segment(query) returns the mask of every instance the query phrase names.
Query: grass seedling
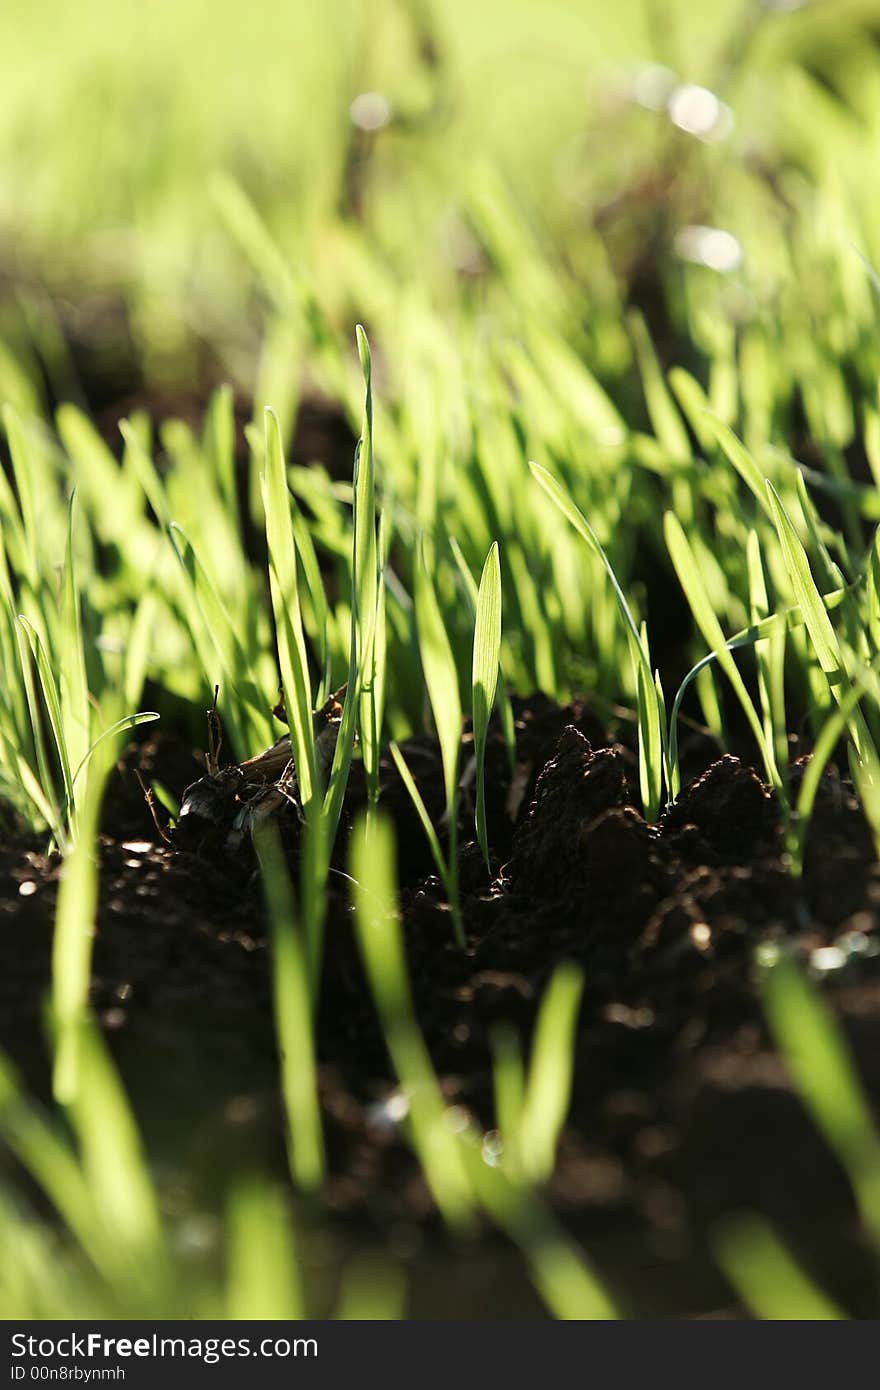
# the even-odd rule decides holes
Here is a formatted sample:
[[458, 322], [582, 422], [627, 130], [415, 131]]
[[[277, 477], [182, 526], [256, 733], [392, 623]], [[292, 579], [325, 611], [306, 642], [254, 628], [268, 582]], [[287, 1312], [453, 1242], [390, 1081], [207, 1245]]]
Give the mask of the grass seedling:
[[846, 1044], [830, 1012], [795, 964], [780, 954], [778, 949], [767, 947], [761, 957], [763, 998], [771, 1029], [804, 1104], [849, 1177], [865, 1229], [880, 1248], [880, 1137]]
[[711, 1238], [716, 1258], [729, 1282], [755, 1316], [763, 1320], [841, 1320], [847, 1316], [803, 1271], [768, 1223], [757, 1216], [751, 1214], [729, 1218], [717, 1227]]
[[448, 895], [456, 941], [464, 949], [465, 943], [458, 888], [458, 828], [457, 824], [459, 792], [458, 771], [461, 736], [462, 714], [456, 665], [428, 568], [425, 543], [421, 541], [415, 579], [415, 613], [423, 672], [439, 741], [443, 769], [448, 850], [445, 855], [422, 798], [398, 746], [391, 744], [391, 752], [426, 834], [434, 859]]
[[[733, 686], [759, 748], [769, 782], [784, 797], [782, 779], [776, 761], [772, 738], [768, 738], [758, 713], [732, 657], [728, 643], [705, 589], [702, 574], [684, 530], [676, 515], [670, 511], [664, 516], [664, 532], [669, 553], [698, 628]], [[677, 708], [673, 715], [673, 723], [677, 722]]]
[[486, 866], [490, 867], [485, 805], [485, 756], [489, 719], [494, 701], [499, 672], [502, 618], [502, 596], [500, 563], [497, 543], [493, 543], [484, 565], [477, 598], [473, 648], [472, 683], [473, 734], [476, 765], [476, 801], [475, 820], [477, 836]]
[[465, 1146], [469, 1175], [483, 1211], [524, 1254], [533, 1282], [553, 1316], [562, 1320], [610, 1320], [620, 1316], [615, 1303], [582, 1251], [567, 1235], [559, 1222], [537, 1194], [509, 1176], [502, 1166], [486, 1164], [477, 1143]]
[[293, 892], [277, 828], [270, 822], [262, 824], [255, 834], [255, 846], [259, 858], [270, 925], [273, 966], [274, 1009], [281, 1067], [281, 1086], [285, 1106], [289, 1165], [294, 1182], [301, 1190], [310, 1191], [320, 1186], [324, 1175], [324, 1148], [319, 1106], [308, 968], [305, 947], [297, 924]]
[[621, 617], [624, 622], [637, 692], [638, 708], [640, 788], [646, 820], [656, 820], [661, 805], [664, 775], [663, 766], [663, 743], [661, 731], [661, 714], [657, 688], [649, 657], [642, 642], [640, 632], [612, 566], [592, 527], [558, 481], [542, 465], [532, 462], [529, 466], [536, 480], [601, 562], [611, 582]]
[[227, 1283], [225, 1317], [234, 1320], [262, 1319], [277, 1320], [301, 1320], [305, 1315], [301, 1270], [298, 1262], [292, 1213], [280, 1189], [252, 1176], [239, 1181], [230, 1194], [227, 1206]]
[[[768, 479], [766, 486], [773, 518], [788, 573], [815, 653], [833, 698], [840, 704], [845, 701], [850, 685], [839, 640], [830, 619], [825, 605], [813, 579], [806, 553], [772, 483]], [[847, 718], [858, 761], [867, 769], [876, 765], [877, 756], [870, 733], [857, 705]]]
[[456, 1134], [450, 1124], [431, 1061], [415, 1021], [396, 902], [396, 870], [392, 829], [386, 821], [377, 816], [369, 828], [364, 818], [355, 829], [351, 861], [358, 942], [367, 977], [408, 1111], [408, 1130], [439, 1209], [454, 1227], [466, 1225], [472, 1208], [471, 1193]]
[[575, 1028], [583, 987], [583, 976], [579, 968], [569, 963], [558, 966], [543, 996], [536, 1023], [529, 1067], [526, 1073], [516, 1032], [510, 1025], [498, 1025], [493, 1032], [493, 1075], [497, 1126], [502, 1140], [501, 1161], [510, 1177], [522, 1183], [542, 1183], [552, 1175], [558, 1139], [569, 1108], [572, 1082]]
[[[583, 987], [583, 974], [575, 965], [563, 964], [557, 968], [545, 991], [537, 1017], [529, 1067], [513, 1142], [511, 1170], [531, 1182], [542, 1183], [549, 1179], [554, 1169], [558, 1139], [569, 1108], [573, 1075], [575, 1030]], [[513, 1108], [513, 1072], [508, 1080], [501, 1083], [502, 1105], [508, 1115]], [[499, 1128], [510, 1131], [509, 1121], [504, 1126], [499, 1115]]]

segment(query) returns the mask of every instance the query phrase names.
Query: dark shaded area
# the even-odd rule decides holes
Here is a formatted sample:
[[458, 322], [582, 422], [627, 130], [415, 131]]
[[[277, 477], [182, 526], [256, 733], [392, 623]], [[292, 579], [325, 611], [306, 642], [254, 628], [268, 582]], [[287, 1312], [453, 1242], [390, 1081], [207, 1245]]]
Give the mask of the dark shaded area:
[[[491, 1036], [498, 1022], [514, 1026], [526, 1050], [541, 993], [559, 961], [578, 961], [587, 980], [577, 1033], [573, 1104], [548, 1197], [630, 1310], [653, 1316], [696, 1315], [736, 1309], [707, 1244], [715, 1219], [745, 1206], [765, 1213], [813, 1275], [856, 1316], [877, 1316], [876, 1281], [845, 1177], [811, 1125], [768, 1039], [754, 979], [754, 947], [763, 940], [785, 941], [806, 962], [817, 947], [837, 942], [847, 962], [826, 986], [872, 1099], [880, 1095], [880, 871], [864, 819], [848, 783], [832, 767], [823, 778], [799, 883], [784, 868], [778, 806], [754, 771], [699, 738], [686, 754], [704, 769], [656, 826], [647, 826], [633, 804], [634, 756], [606, 735], [583, 704], [562, 709], [536, 695], [514, 703], [518, 747], [513, 772], [499, 731], [491, 737], [488, 764], [492, 881], [469, 837], [473, 811], [463, 796], [461, 870], [468, 950], [454, 946], [449, 912], [406, 792], [389, 762], [383, 766], [383, 805], [396, 823], [407, 956], [419, 1021], [448, 1099], [493, 1127]], [[219, 1207], [231, 1174], [257, 1165], [283, 1172], [285, 1162], [262, 893], [251, 852], [160, 844], [129, 765], [113, 782], [101, 855], [101, 899], [91, 992], [146, 1136], [159, 1179], [186, 1207]], [[343, 1239], [375, 1239], [408, 1257], [412, 1316], [524, 1317], [539, 1311], [517, 1260], [495, 1235], [458, 1245], [443, 1233], [418, 1167], [385, 1105], [395, 1081], [359, 962], [344, 879], [331, 874], [318, 1044], [330, 1175], [320, 1210]], [[0, 850], [4, 891], [0, 906], [0, 1042], [37, 1095], [49, 1095], [42, 1025], [58, 864], [20, 843]], [[185, 746], [160, 739], [132, 746], [128, 759], [178, 791], [201, 770]], [[433, 816], [440, 819], [442, 788], [438, 746], [425, 736], [403, 748]], [[348, 821], [364, 798], [356, 775], [345, 806]], [[462, 761], [467, 787], [471, 743], [465, 732]]]

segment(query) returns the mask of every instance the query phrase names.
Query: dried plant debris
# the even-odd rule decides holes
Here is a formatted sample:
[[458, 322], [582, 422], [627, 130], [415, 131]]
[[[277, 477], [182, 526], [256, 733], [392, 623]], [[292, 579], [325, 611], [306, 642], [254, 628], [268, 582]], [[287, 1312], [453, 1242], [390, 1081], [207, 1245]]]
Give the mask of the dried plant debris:
[[[260, 823], [290, 808], [300, 820], [302, 814], [290, 735], [286, 734], [265, 750], [242, 763], [220, 768], [218, 759], [221, 740], [216, 712], [214, 708], [209, 714], [209, 735], [208, 772], [183, 791], [176, 835], [185, 844], [198, 844], [206, 839], [220, 837], [229, 849], [238, 849]], [[340, 727], [345, 686], [331, 695], [321, 708], [313, 713], [316, 761], [319, 773], [325, 777], [330, 771]], [[285, 719], [283, 703], [273, 710], [277, 717]]]

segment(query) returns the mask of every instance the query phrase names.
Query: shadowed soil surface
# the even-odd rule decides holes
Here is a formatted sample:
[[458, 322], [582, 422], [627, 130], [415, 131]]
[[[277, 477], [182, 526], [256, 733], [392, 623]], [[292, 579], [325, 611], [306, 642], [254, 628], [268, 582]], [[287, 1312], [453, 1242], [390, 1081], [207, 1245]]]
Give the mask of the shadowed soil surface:
[[[491, 1129], [494, 1124], [490, 1041], [495, 1024], [513, 1025], [526, 1050], [541, 992], [560, 961], [578, 961], [586, 981], [577, 1032], [573, 1102], [547, 1197], [568, 1230], [582, 1242], [626, 1309], [647, 1316], [717, 1315], [739, 1311], [710, 1254], [713, 1222], [744, 1208], [765, 1213], [810, 1273], [855, 1316], [878, 1316], [876, 1273], [844, 1174], [809, 1121], [767, 1036], [752, 962], [759, 942], [782, 942], [812, 970], [843, 1026], [870, 1097], [880, 1097], [880, 866], [851, 785], [831, 766], [822, 779], [799, 882], [785, 868], [779, 807], [755, 771], [697, 736], [682, 750], [690, 785], [653, 827], [634, 808], [635, 758], [579, 704], [563, 708], [535, 696], [514, 702], [518, 748], [512, 761], [497, 729], [490, 740], [486, 777], [492, 876], [473, 843], [468, 784], [471, 738], [464, 732], [460, 863], [467, 950], [455, 947], [447, 904], [407, 794], [390, 763], [383, 768], [383, 806], [395, 818], [408, 964], [418, 1017], [447, 1097]], [[236, 854], [209, 841], [163, 844], [144, 804], [133, 768], [178, 792], [204, 771], [184, 744], [162, 735], [132, 746], [109, 787], [100, 857], [101, 894], [91, 994], [132, 1099], [167, 1208], [173, 1216], [218, 1210], [230, 1175], [245, 1168], [285, 1166], [267, 943], [260, 881], [249, 845]], [[317, 1039], [330, 1174], [319, 1214], [342, 1241], [384, 1244], [409, 1263], [410, 1316], [540, 1316], [519, 1260], [492, 1234], [458, 1244], [444, 1234], [417, 1166], [386, 1105], [395, 1080], [361, 969], [343, 876], [332, 875]], [[0, 849], [0, 1042], [36, 1096], [49, 1096], [43, 1020], [59, 863], [28, 842]], [[422, 736], [403, 747], [435, 822], [441, 822], [442, 778], [436, 741]], [[356, 765], [348, 794], [337, 867], [344, 867], [346, 831], [364, 796]]]

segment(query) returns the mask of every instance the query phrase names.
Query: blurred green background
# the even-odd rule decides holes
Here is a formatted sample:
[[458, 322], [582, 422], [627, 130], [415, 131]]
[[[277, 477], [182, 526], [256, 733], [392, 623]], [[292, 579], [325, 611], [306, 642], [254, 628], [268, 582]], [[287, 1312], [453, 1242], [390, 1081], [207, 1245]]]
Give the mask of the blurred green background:
[[[330, 0], [325, 4], [92, 3], [75, 9], [57, 0], [36, 7], [9, 0], [0, 19], [5, 78], [0, 103], [0, 330], [12, 378], [30, 358], [43, 360], [55, 396], [148, 386], [199, 384], [229, 375], [247, 392], [258, 391], [268, 329], [276, 344], [292, 313], [283, 288], [245, 257], [224, 174], [251, 199], [302, 296], [313, 296], [332, 331], [349, 339], [352, 318], [364, 318], [397, 368], [411, 300], [517, 328], [517, 303], [544, 289], [546, 313], [589, 342], [591, 365], [613, 380], [629, 355], [615, 302], [661, 296], [707, 348], [713, 331], [699, 311], [730, 321], [747, 308], [779, 315], [781, 306], [825, 317], [832, 295], [820, 268], [848, 237], [870, 259], [877, 259], [877, 216], [866, 177], [877, 151], [876, 5], [857, 0], [797, 5], [728, 0], [703, 9], [671, 0], [622, 0], [618, 3], [429, 3], [425, 0]], [[733, 289], [682, 271], [680, 232], [690, 225], [719, 227], [740, 239], [744, 270]], [[671, 109], [670, 94], [687, 83], [704, 86], [726, 105], [715, 122], [697, 98]], [[562, 297], [548, 272], [516, 255], [523, 236], [568, 272]], [[296, 335], [289, 338], [289, 373], [321, 375]], [[859, 276], [838, 264], [834, 288]]]
[[[219, 679], [228, 750], [242, 758], [270, 740], [278, 668], [261, 533], [262, 407], [276, 409], [288, 449], [290, 489], [307, 511], [312, 575], [331, 576], [329, 617], [312, 591], [303, 622], [335, 685], [348, 669], [352, 446], [361, 428], [365, 389], [352, 326], [365, 323], [373, 349], [378, 484], [394, 536], [389, 572], [387, 734], [402, 738], [423, 724], [426, 704], [411, 603], [417, 534], [435, 541], [437, 594], [464, 687], [473, 630], [459, 563], [472, 579], [496, 539], [505, 579], [503, 673], [521, 693], [540, 687], [560, 702], [588, 690], [600, 717], [636, 695], [626, 636], [603, 568], [534, 488], [525, 460], [547, 460], [595, 526], [639, 619], [647, 618], [669, 696], [708, 643], [686, 606], [652, 609], [654, 575], [675, 582], [659, 517], [669, 506], [689, 533], [710, 608], [728, 635], [750, 623], [756, 598], [745, 550], [766, 558], [772, 611], [789, 613], [797, 601], [771, 518], [744, 495], [702, 407], [743, 438], [778, 486], [828, 590], [860, 584], [880, 479], [878, 280], [880, 221], [872, 176], [880, 155], [880, 5], [865, 0], [541, 3], [537, 0], [395, 0], [252, 3], [7, 1], [0, 16], [0, 400], [15, 407], [5, 433], [20, 444], [16, 483], [0, 496], [9, 559], [4, 652], [20, 688], [3, 703], [5, 747], [18, 755], [15, 812], [56, 828], [31, 791], [37, 777], [64, 834], [64, 791], [33, 756], [42, 728], [18, 611], [41, 623], [52, 671], [82, 656], [81, 744], [139, 705], [146, 682], [166, 727], [203, 730], [205, 695]], [[62, 1175], [50, 1197], [76, 1236], [57, 1262], [58, 1228], [37, 1218], [16, 1188], [0, 1191], [4, 1291], [31, 1272], [19, 1309], [174, 1307], [188, 1270], [169, 1264], [152, 1189], [114, 1074], [96, 1044], [89, 1106], [43, 1131], [6, 1072], [0, 1073], [5, 1132], [29, 1169]], [[303, 1310], [286, 1201], [258, 1182], [230, 1195], [228, 1289], [209, 1281], [196, 1311]], [[566, 1238], [534, 1217], [532, 1187], [476, 1158], [467, 1198], [513, 1237], [548, 1308], [605, 1307]], [[860, 1094], [831, 1040], [797, 1082], [823, 1084], [808, 1103], [861, 1193], [862, 1224], [876, 1236], [876, 1138]], [[744, 1301], [762, 1316], [825, 1307], [761, 1227], [737, 1229], [715, 1257]], [[802, 628], [778, 658], [793, 728], [822, 729], [829, 689]], [[392, 1316], [405, 1305], [398, 1270], [355, 1264], [350, 1304]], [[858, 656], [876, 657], [880, 622], [876, 585], [841, 606]], [[783, 975], [782, 1046], [819, 1034], [813, 1002]], [[821, 528], [793, 459], [822, 467], [844, 523]], [[694, 710], [723, 744], [734, 702], [704, 680]], [[225, 381], [261, 433], [232, 432], [229, 399], [210, 396]], [[121, 446], [116, 422], [145, 408], [155, 420], [183, 418], [155, 432], [140, 413]], [[168, 544], [167, 520], [186, 527], [188, 570]], [[131, 1243], [115, 1244], [119, 1213], [133, 1209]], [[79, 1269], [88, 1264], [105, 1281], [79, 1295]], [[687, 368], [668, 393], [658, 366]], [[788, 751], [784, 701], [772, 735]], [[101, 1166], [122, 1175], [109, 1201]], [[87, 843], [77, 870], [94, 890]], [[857, 1096], [829, 1118], [827, 1097]], [[767, 1269], [789, 1283], [780, 1302]], [[58, 599], [60, 556], [71, 587]], [[211, 1280], [221, 1237], [208, 1241]]]

